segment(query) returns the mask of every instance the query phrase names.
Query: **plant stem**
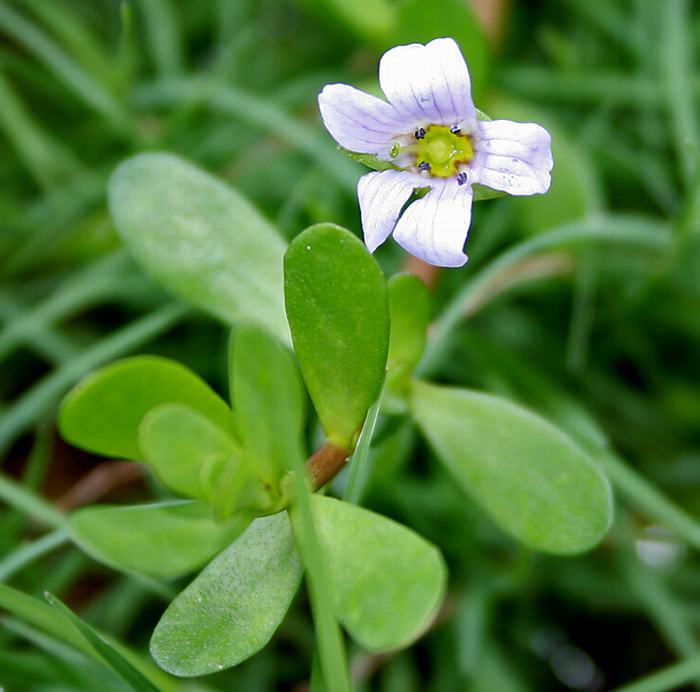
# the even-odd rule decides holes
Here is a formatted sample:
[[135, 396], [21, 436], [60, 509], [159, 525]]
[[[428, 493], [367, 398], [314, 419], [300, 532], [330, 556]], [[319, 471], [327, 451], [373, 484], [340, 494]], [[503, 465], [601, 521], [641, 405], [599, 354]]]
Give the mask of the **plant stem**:
[[[307, 581], [313, 616], [317, 634], [317, 643], [320, 667], [327, 692], [350, 692], [347, 663], [342, 635], [332, 609], [332, 599], [328, 586], [327, 574], [322, 551], [313, 521], [310, 492], [306, 482], [305, 468], [301, 459], [295, 459], [292, 468], [294, 480], [295, 500], [289, 512], [297, 544], [307, 576]], [[327, 448], [340, 450], [330, 443], [326, 443], [314, 457]], [[342, 450], [344, 462], [348, 452]]]
[[340, 472], [345, 465], [349, 457], [352, 452], [331, 442], [327, 441], [308, 459], [306, 466], [306, 470], [312, 481], [313, 490], [317, 490], [321, 488]]

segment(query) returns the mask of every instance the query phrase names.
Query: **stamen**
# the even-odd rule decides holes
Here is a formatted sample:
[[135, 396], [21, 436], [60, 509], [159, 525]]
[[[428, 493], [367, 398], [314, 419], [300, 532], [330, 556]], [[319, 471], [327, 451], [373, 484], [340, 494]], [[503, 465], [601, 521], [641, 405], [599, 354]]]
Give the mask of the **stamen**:
[[430, 171], [431, 165], [430, 167], [430, 163], [423, 161], [418, 164], [418, 169], [422, 170], [423, 171]]
[[421, 127], [415, 132], [415, 138], [419, 140], [424, 138], [426, 133], [425, 129]]
[[461, 128], [457, 125], [453, 125], [450, 129], [450, 132], [454, 134], [458, 134], [461, 132]]
[[459, 186], [463, 185], [467, 182], [468, 178], [468, 176], [466, 172], [461, 172], [457, 175], [456, 179], [458, 183]]

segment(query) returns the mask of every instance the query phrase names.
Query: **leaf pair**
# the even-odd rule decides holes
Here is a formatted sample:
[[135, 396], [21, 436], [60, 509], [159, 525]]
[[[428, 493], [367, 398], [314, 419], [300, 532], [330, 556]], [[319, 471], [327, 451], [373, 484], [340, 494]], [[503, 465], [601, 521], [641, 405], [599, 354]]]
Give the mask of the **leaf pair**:
[[[253, 655], [267, 643], [283, 619], [299, 585], [302, 571], [287, 514], [283, 513], [256, 519], [239, 539], [210, 563], [202, 572], [169, 606], [155, 630], [151, 644], [152, 655], [164, 669], [181, 676], [203, 675], [235, 665]], [[405, 646], [419, 636], [434, 616], [444, 593], [446, 570], [438, 550], [407, 528], [383, 517], [345, 502], [316, 495], [312, 497], [312, 508], [328, 571], [336, 616], [355, 640], [365, 649], [377, 651]]]
[[92, 507], [74, 512], [70, 520], [74, 539], [92, 556], [114, 567], [168, 577], [181, 575], [205, 563], [238, 536], [254, 515], [275, 510], [274, 503], [280, 504], [279, 482], [285, 470], [285, 444], [300, 449], [303, 424], [303, 391], [290, 353], [256, 327], [240, 329], [231, 349], [232, 394], [239, 413], [235, 419], [232, 411], [207, 385], [187, 369], [166, 359], [148, 356], [125, 359], [100, 370], [71, 391], [61, 408], [60, 425], [63, 436], [74, 444], [104, 455], [145, 460], [167, 487], [196, 501], [177, 501], [127, 507]]

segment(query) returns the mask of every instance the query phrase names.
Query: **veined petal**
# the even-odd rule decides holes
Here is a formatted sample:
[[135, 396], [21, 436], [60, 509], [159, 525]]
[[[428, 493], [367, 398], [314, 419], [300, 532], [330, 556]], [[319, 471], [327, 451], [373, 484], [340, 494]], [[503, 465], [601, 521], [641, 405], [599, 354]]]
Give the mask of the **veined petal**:
[[543, 193], [549, 189], [551, 178], [550, 173], [553, 166], [550, 135], [542, 126], [532, 123], [522, 123], [505, 120], [479, 121], [479, 129], [474, 142], [475, 157], [472, 166], [472, 181], [512, 195], [527, 195]]
[[418, 176], [403, 171], [387, 170], [380, 172], [374, 172], [364, 175], [358, 182], [357, 191], [361, 214], [362, 225], [365, 243], [371, 253], [384, 242], [394, 228], [402, 208], [409, 198], [414, 188], [420, 186], [421, 182], [414, 179]]
[[325, 127], [339, 144], [350, 151], [378, 155], [388, 159], [392, 138], [404, 132], [406, 127], [393, 106], [378, 98], [345, 84], [331, 84], [324, 87], [318, 98], [319, 107]]
[[408, 252], [425, 261], [436, 266], [453, 267], [462, 266], [468, 259], [463, 250], [470, 224], [473, 193], [470, 185], [459, 186], [454, 179], [438, 182], [430, 181], [434, 186], [425, 196], [409, 205], [399, 220], [394, 230], [394, 239]]
[[476, 114], [472, 98], [469, 72], [465, 61], [456, 42], [449, 38], [440, 38], [425, 44], [413, 44], [398, 46], [386, 52], [380, 60], [379, 71], [380, 86], [390, 103], [406, 118], [415, 125], [423, 123], [450, 125], [464, 124], [468, 127], [476, 123]]

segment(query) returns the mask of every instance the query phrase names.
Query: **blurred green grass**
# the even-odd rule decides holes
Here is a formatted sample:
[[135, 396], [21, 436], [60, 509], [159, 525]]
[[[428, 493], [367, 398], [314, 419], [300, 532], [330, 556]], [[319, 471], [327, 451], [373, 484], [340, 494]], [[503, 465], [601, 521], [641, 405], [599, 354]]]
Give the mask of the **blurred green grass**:
[[[105, 206], [105, 180], [120, 160], [138, 150], [163, 149], [178, 152], [237, 186], [290, 238], [313, 222], [332, 221], [360, 232], [353, 184], [363, 169], [339, 154], [320, 124], [314, 98], [325, 82], [345, 81], [375, 87], [377, 56], [392, 44], [454, 34], [470, 60], [479, 105], [493, 117], [539, 120], [552, 130], [556, 163], [551, 194], [540, 198], [494, 200], [476, 205], [466, 268], [442, 273], [436, 292], [437, 328], [449, 321], [455, 326], [432, 352], [430, 366], [436, 379], [506, 394], [587, 435], [590, 421], [639, 474], [692, 516], [700, 512], [700, 137], [698, 63], [700, 11], [685, 0], [552, 0], [507, 2], [499, 44], [489, 43], [463, 0], [421, 2], [381, 0], [207, 0], [203, 2], [83, 0], [7, 0], [0, 4], [0, 447], [3, 454], [1, 553], [12, 556], [57, 519], [48, 505], [75, 487], [99, 463], [64, 446], [52, 433], [57, 401], [70, 385], [98, 364], [135, 350], [162, 353], [188, 364], [220, 389], [224, 386], [225, 328], [170, 300], [120, 249]], [[399, 426], [375, 442], [376, 474], [366, 503], [414, 527], [442, 548], [451, 567], [450, 596], [442, 620], [421, 643], [384, 661], [352, 651], [361, 690], [503, 690], [610, 689], [670, 662], [698, 656], [700, 562], [674, 535], [649, 533], [655, 518], [621, 500], [615, 527], [605, 544], [588, 556], [564, 561], [517, 549], [460, 497], [408, 430]], [[92, 623], [142, 651], [163, 603], [160, 586], [107, 572], [64, 544], [6, 578], [27, 594], [57, 593]], [[120, 689], [108, 674], [35, 624], [5, 614], [0, 639], [0, 684], [11, 690]], [[241, 667], [206, 680], [209, 689], [285, 690], [307, 677], [313, 639], [305, 602], [299, 601], [273, 644]], [[582, 243], [536, 247], [538, 237], [570, 228], [594, 229], [597, 238], [643, 235], [649, 242]], [[148, 482], [113, 490], [110, 500], [164, 492]], [[513, 245], [533, 240], [536, 251], [511, 263], [493, 262]], [[377, 253], [388, 274], [402, 267], [404, 257], [390, 244]], [[669, 564], [653, 566], [659, 549]]]

